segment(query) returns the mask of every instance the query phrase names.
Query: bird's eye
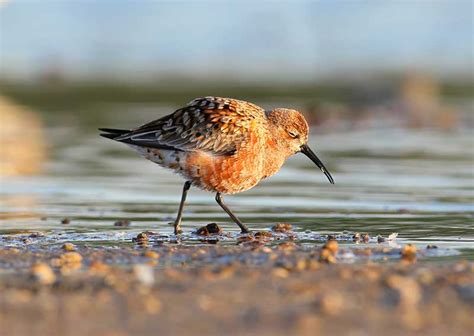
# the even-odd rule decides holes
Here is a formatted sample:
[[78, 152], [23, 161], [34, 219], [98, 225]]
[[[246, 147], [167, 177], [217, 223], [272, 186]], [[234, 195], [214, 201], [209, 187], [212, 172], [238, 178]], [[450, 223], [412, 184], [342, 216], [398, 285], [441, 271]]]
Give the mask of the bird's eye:
[[288, 131], [288, 133], [290, 136], [290, 137], [294, 138], [298, 138], [299, 136], [300, 135], [296, 132], [292, 131]]

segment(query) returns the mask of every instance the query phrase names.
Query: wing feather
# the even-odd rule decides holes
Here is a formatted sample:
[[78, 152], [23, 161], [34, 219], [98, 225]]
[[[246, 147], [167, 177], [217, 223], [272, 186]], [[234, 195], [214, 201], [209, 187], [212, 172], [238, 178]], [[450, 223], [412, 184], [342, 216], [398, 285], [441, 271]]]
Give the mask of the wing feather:
[[183, 108], [181, 108], [171, 114], [146, 124], [116, 138], [116, 140], [138, 145], [158, 147], [162, 146], [169, 147], [182, 151], [192, 151], [199, 150], [208, 151], [220, 155], [232, 154], [236, 149], [248, 136], [253, 122], [260, 120], [265, 117], [264, 110], [256, 105], [246, 102], [228, 98], [212, 97], [196, 98]]

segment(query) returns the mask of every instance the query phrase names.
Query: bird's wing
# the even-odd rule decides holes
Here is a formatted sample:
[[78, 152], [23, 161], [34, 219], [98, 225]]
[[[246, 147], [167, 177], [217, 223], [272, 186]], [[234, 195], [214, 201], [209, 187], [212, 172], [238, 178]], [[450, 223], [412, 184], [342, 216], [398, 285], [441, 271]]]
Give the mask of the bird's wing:
[[155, 147], [171, 147], [176, 150], [187, 151], [201, 150], [220, 155], [232, 154], [236, 149], [248, 136], [252, 126], [265, 118], [264, 110], [256, 105], [246, 102], [228, 98], [212, 97], [196, 98], [182, 108], [169, 115], [146, 124], [114, 139], [136, 145]]

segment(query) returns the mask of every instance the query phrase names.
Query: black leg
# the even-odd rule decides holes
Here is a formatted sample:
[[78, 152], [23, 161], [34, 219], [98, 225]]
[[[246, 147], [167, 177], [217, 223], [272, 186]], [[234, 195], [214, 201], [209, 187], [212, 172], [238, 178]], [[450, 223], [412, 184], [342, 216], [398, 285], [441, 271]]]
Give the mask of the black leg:
[[182, 231], [180, 226], [182, 217], [182, 213], [184, 208], [184, 204], [186, 199], [187, 193], [191, 186], [191, 182], [187, 181], [186, 181], [184, 185], [181, 200], [178, 211], [177, 217], [174, 224], [174, 233], [177, 234], [181, 233]]
[[222, 208], [241, 229], [241, 232], [244, 233], [248, 233], [250, 232], [246, 226], [240, 221], [224, 203], [222, 197], [220, 193], [217, 193], [216, 196], [216, 200], [217, 202]]

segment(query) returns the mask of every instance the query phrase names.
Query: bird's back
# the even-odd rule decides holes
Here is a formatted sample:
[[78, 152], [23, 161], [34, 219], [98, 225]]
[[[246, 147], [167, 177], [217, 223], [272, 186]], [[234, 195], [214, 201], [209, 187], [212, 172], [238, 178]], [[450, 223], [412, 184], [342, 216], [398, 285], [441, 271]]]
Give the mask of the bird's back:
[[256, 105], [247, 102], [229, 98], [212, 97], [196, 98], [186, 106], [177, 110], [173, 113], [115, 137], [109, 136], [118, 141], [126, 143], [136, 150], [146, 158], [164, 167], [169, 168], [189, 179], [197, 186], [206, 189], [229, 193], [239, 192], [251, 188], [261, 179], [260, 172], [263, 158], [261, 158], [263, 139], [266, 128], [266, 119], [264, 110]]

